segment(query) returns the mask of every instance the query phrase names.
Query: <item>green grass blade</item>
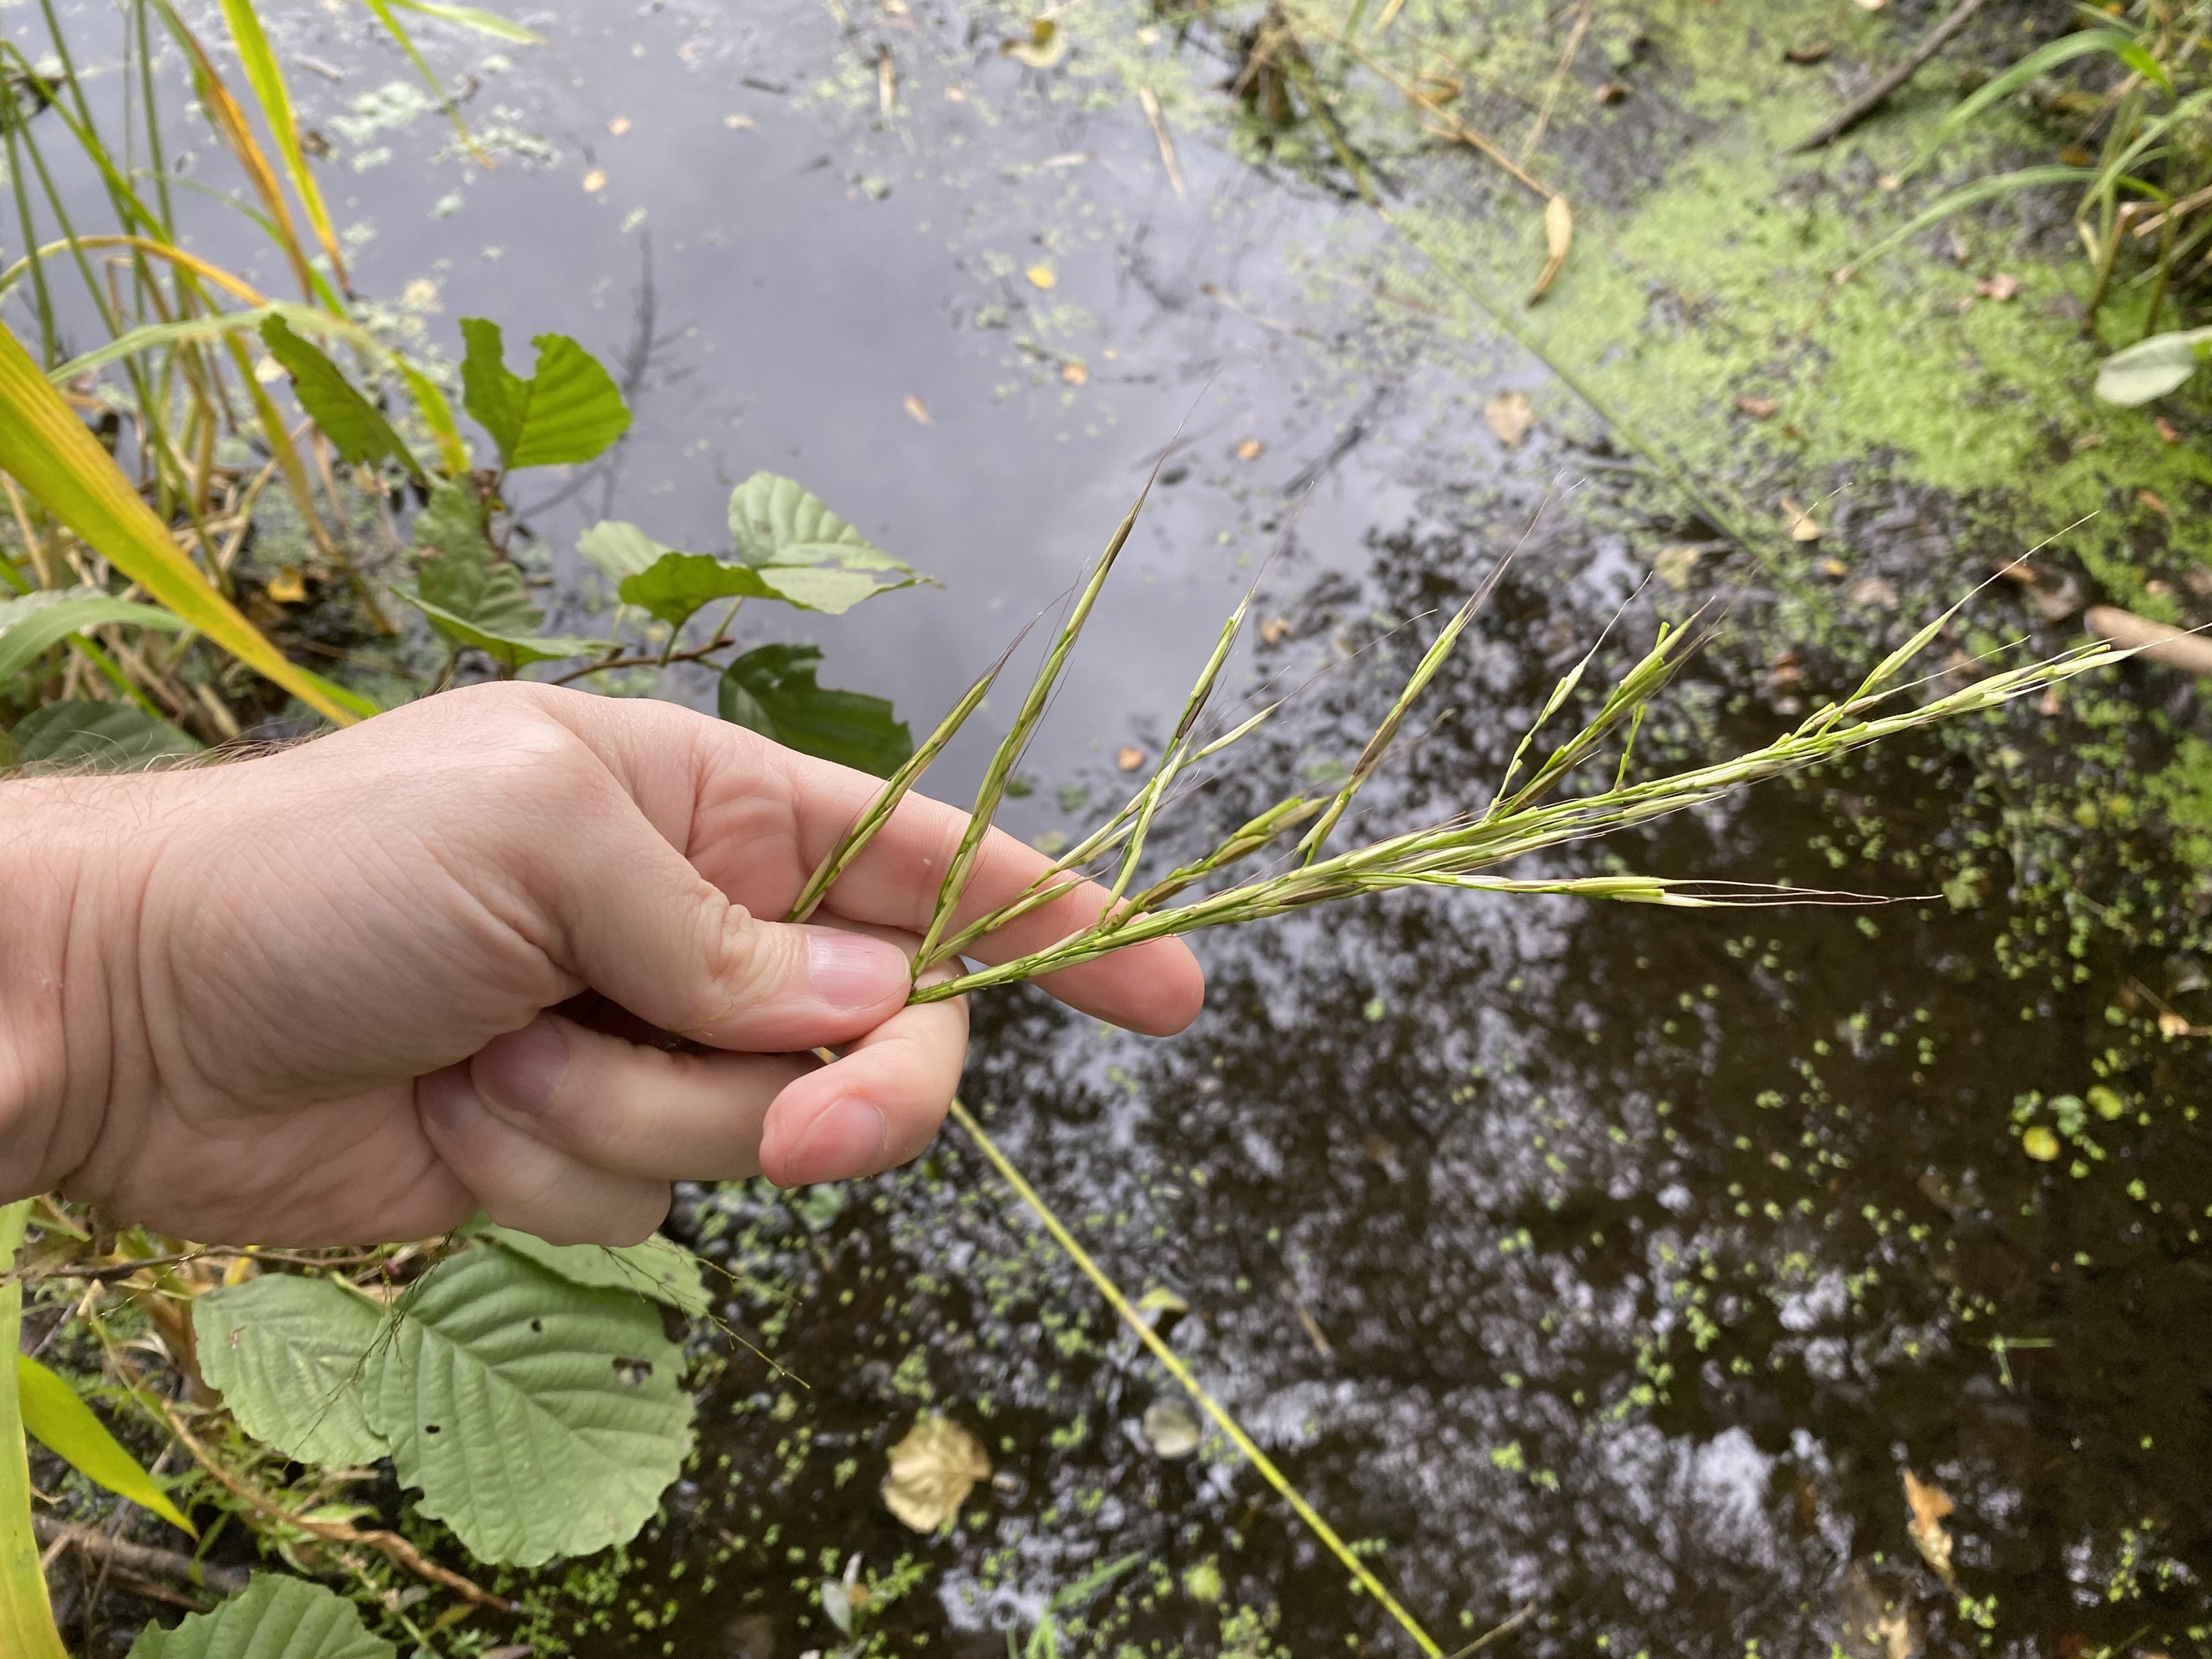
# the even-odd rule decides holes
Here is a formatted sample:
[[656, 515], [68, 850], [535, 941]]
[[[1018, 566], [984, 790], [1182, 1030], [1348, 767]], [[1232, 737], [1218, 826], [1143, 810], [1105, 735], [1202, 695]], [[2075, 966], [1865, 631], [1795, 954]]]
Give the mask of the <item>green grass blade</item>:
[[2166, 70], [2129, 34], [2110, 27], [2091, 28], [2058, 38], [2025, 57], [1967, 96], [1945, 115], [1917, 155], [1899, 176], [1906, 179], [1921, 171], [1942, 147], [1990, 106], [2064, 63], [2094, 53], [2106, 52], [2118, 58], [2171, 94], [2174, 87]]
[[0, 326], [0, 465], [58, 519], [161, 604], [244, 662], [334, 722], [347, 725], [358, 714], [323, 681], [297, 668], [203, 578], [89, 429], [79, 421], [9, 329]]
[[240, 60], [301, 204], [341, 289], [350, 289], [343, 254], [321, 193], [301, 146], [295, 110], [279, 65], [250, 0], [222, 0], [222, 9]]
[[374, 15], [410, 61], [438, 105], [446, 113], [457, 135], [477, 164], [489, 170], [493, 162], [474, 139], [454, 102], [415, 44], [410, 35], [393, 14], [391, 0], [362, 0], [366, 7]]
[[[38, 1543], [32, 1528], [32, 1492], [24, 1430], [14, 1366], [0, 1366], [0, 1650], [13, 1659], [70, 1659], [54, 1626]], [[0, 1206], [0, 1354], [19, 1352], [23, 1285], [12, 1272], [33, 1200], [26, 1200]]]
[[1943, 196], [1903, 226], [1880, 239], [1838, 273], [1839, 278], [1847, 277], [1873, 263], [1914, 235], [1969, 208], [2006, 195], [2045, 185], [2071, 183], [2093, 184], [2102, 176], [2097, 168], [2051, 165], [2028, 167], [1978, 180]]

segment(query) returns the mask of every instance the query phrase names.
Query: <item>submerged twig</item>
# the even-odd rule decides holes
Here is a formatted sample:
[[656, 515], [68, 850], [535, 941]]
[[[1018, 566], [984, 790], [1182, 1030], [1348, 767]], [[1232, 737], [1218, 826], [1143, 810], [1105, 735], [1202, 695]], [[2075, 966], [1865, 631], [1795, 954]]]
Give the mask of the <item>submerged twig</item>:
[[1986, 0], [1962, 0], [1929, 33], [1906, 58], [1871, 84], [1841, 111], [1805, 138], [1789, 147], [1784, 154], [1802, 154], [1826, 146], [1868, 117], [1906, 82], [1981, 9]]

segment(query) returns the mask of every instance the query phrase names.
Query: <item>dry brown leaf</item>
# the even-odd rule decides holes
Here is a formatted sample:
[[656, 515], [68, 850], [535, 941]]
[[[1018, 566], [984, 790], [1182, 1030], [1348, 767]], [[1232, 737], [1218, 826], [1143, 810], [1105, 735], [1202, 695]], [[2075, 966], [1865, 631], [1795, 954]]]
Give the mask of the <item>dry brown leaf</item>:
[[1568, 202], [1563, 195], [1554, 194], [1548, 198], [1545, 210], [1547, 259], [1528, 297], [1531, 305], [1545, 296], [1563, 267], [1571, 252], [1573, 237], [1573, 218]]
[[1535, 421], [1528, 396], [1520, 392], [1512, 392], [1493, 398], [1484, 406], [1484, 419], [1501, 443], [1509, 450], [1517, 448], [1526, 438]]
[[975, 1485], [991, 1477], [991, 1464], [981, 1445], [969, 1431], [943, 1416], [921, 1417], [890, 1453], [890, 1471], [880, 1486], [884, 1504], [902, 1523], [919, 1533], [930, 1534], [953, 1521]]
[[1623, 101], [1631, 94], [1631, 88], [1621, 82], [1609, 80], [1595, 88], [1592, 95], [1598, 103], [1608, 106]]
[[2149, 619], [2118, 607], [2101, 605], [2088, 607], [2082, 620], [2089, 630], [2122, 647], [2136, 650], [2147, 659], [2212, 678], [2212, 637]]
[[1057, 285], [1057, 275], [1050, 264], [1042, 262], [1028, 267], [1025, 275], [1031, 285], [1041, 291], [1049, 291]]
[[1826, 41], [1800, 45], [1785, 48], [1784, 55], [1788, 63], [1802, 65], [1816, 64], [1826, 59], [1832, 51], [1832, 46]]
[[1063, 364], [1060, 374], [1062, 380], [1068, 385], [1079, 386], [1086, 384], [1090, 375], [1087, 364], [1080, 359], [1073, 359]]
[[2137, 499], [2144, 507], [2162, 516], [2169, 516], [2169, 508], [2163, 497], [2155, 491], [2148, 488], [2137, 490]]
[[1258, 630], [1262, 641], [1270, 646], [1279, 643], [1292, 633], [1292, 624], [1289, 617], [1278, 616], [1263, 621]]
[[1800, 506], [1790, 497], [1784, 496], [1780, 504], [1790, 520], [1790, 537], [1794, 541], [1804, 544], [1819, 540], [1823, 533], [1821, 527], [1808, 509]]
[[1951, 1498], [1938, 1484], [1921, 1481], [1909, 1468], [1903, 1472], [1903, 1482], [1910, 1514], [1908, 1534], [1922, 1556], [1948, 1586], [1955, 1587], [1956, 1581], [1951, 1561], [1954, 1540], [1941, 1522], [1954, 1512], [1954, 1505]]
[[2180, 441], [2183, 435], [2168, 418], [2162, 415], [2154, 417], [2154, 428], [2161, 440], [2170, 444]]
[[1115, 757], [1117, 769], [1125, 773], [1135, 770], [1145, 763], [1146, 755], [1142, 750], [1133, 746], [1124, 746], [1118, 750]]
[[1781, 406], [1778, 400], [1747, 395], [1740, 395], [1735, 400], [1735, 405], [1740, 411], [1751, 418], [1762, 421], [1769, 419], [1778, 413]]
[[1247, 438], [1237, 445], [1234, 452], [1237, 459], [1248, 462], [1257, 459], [1264, 453], [1265, 444], [1258, 438]]
[[607, 183], [607, 174], [604, 169], [592, 168], [585, 174], [582, 182], [582, 187], [586, 192], [595, 193], [604, 189]]
[[932, 423], [932, 417], [925, 403], [919, 396], [908, 395], [903, 399], [903, 408], [909, 416], [920, 424], [927, 425]]
[[2191, 1035], [2194, 1029], [2185, 1017], [2172, 1010], [2166, 1010], [2160, 1013], [2157, 1019], [2158, 1028], [2162, 1036], [2169, 1040]]
[[2020, 279], [2009, 273], [1999, 272], [1988, 278], [1976, 280], [1973, 291], [1980, 297], [1999, 303], [2007, 303], [2017, 297], [2021, 289]]
[[296, 566], [284, 565], [268, 582], [265, 590], [268, 598], [279, 604], [291, 605], [303, 602], [307, 597], [307, 590], [302, 572]]
[[1706, 550], [1695, 544], [1673, 544], [1662, 550], [1653, 559], [1653, 572], [1673, 590], [1679, 592], [1686, 589], [1695, 566]]

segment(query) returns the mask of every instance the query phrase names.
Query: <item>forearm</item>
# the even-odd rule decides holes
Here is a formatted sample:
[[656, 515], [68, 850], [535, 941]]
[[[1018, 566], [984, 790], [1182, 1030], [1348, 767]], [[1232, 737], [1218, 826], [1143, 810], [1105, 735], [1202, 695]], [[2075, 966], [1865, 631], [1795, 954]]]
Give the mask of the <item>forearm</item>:
[[138, 827], [150, 809], [149, 780], [71, 778], [0, 782], [0, 1201], [15, 1199], [55, 1186], [80, 1164], [99, 1136], [115, 1078], [118, 1030], [131, 1003], [134, 867]]

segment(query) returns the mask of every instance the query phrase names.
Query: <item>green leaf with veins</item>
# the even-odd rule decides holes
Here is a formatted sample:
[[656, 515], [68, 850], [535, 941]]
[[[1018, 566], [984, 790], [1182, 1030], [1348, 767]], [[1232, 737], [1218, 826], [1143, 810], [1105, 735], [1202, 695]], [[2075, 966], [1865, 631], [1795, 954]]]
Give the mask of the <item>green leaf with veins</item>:
[[891, 591], [862, 572], [804, 568], [757, 568], [731, 562], [709, 556], [669, 551], [644, 570], [620, 580], [617, 597], [678, 629], [697, 611], [720, 599], [754, 598], [774, 600], [829, 614], [839, 614], [878, 592]]
[[396, 1659], [394, 1645], [368, 1633], [353, 1602], [309, 1580], [274, 1574], [255, 1574], [247, 1589], [205, 1613], [189, 1614], [171, 1630], [149, 1622], [131, 1647], [127, 1659]]
[[261, 325], [260, 334], [271, 356], [289, 374], [297, 402], [348, 463], [374, 466], [388, 457], [398, 459], [418, 481], [425, 477], [418, 462], [386, 417], [319, 348], [297, 334], [281, 316], [271, 316]]
[[594, 653], [605, 647], [606, 641], [539, 634], [544, 614], [531, 599], [520, 570], [492, 549], [487, 536], [482, 497], [471, 482], [449, 479], [438, 485], [415, 525], [417, 581], [414, 588], [395, 587], [394, 592], [422, 613], [439, 634], [461, 647], [479, 649], [510, 670], [537, 662]]
[[413, 1285], [399, 1304], [396, 1333], [370, 1358], [365, 1390], [368, 1420], [386, 1436], [402, 1484], [420, 1489], [419, 1513], [447, 1523], [466, 1548], [485, 1561], [532, 1567], [560, 1555], [584, 1555], [635, 1536], [678, 1474], [691, 1443], [692, 1401], [681, 1385], [682, 1352], [662, 1334], [657, 1310], [631, 1293], [579, 1286], [506, 1249], [479, 1248], [447, 1260]]
[[465, 343], [462, 373], [465, 407], [493, 438], [506, 468], [583, 462], [594, 459], [623, 436], [632, 419], [616, 383], [597, 360], [570, 337], [550, 333], [535, 337], [536, 373], [526, 380], [505, 367], [501, 331], [497, 325], [483, 319], [463, 319], [460, 325]]
[[268, 1273], [202, 1294], [191, 1304], [196, 1346], [203, 1375], [248, 1434], [303, 1463], [347, 1466], [371, 1463], [386, 1454], [389, 1447], [364, 1416], [361, 1387], [368, 1357], [386, 1334], [387, 1318], [370, 1301], [329, 1280], [285, 1273]]
[[42, 707], [18, 721], [9, 735], [15, 753], [14, 763], [21, 767], [64, 768], [104, 772], [137, 772], [161, 759], [203, 753], [203, 745], [176, 726], [148, 714], [135, 705], [64, 699]]
[[759, 471], [732, 491], [727, 517], [740, 560], [756, 567], [776, 565], [832, 566], [848, 570], [896, 571], [919, 580], [911, 566], [870, 544], [855, 528], [793, 478]]
[[531, 1234], [503, 1227], [481, 1217], [464, 1231], [509, 1249], [578, 1285], [629, 1291], [670, 1305], [690, 1316], [703, 1316], [711, 1305], [698, 1260], [678, 1243], [656, 1235], [637, 1246], [617, 1248], [593, 1244], [556, 1245]]
[[637, 526], [624, 521], [602, 520], [581, 532], [576, 547], [579, 553], [616, 582], [648, 569], [658, 559], [678, 550], [655, 540]]
[[814, 678], [821, 651], [811, 645], [775, 644], [757, 648], [733, 661], [723, 673], [717, 702], [721, 717], [799, 751], [886, 777], [912, 756], [914, 746], [908, 726], [897, 719], [890, 701], [863, 694], [817, 686]]

